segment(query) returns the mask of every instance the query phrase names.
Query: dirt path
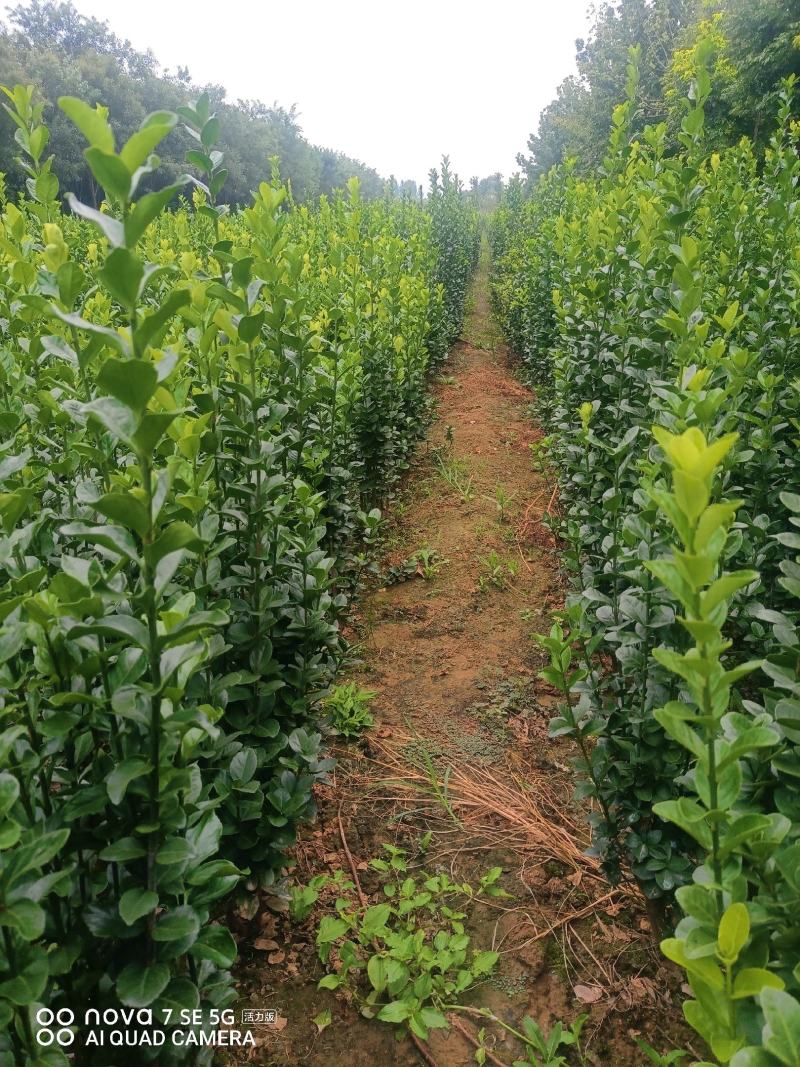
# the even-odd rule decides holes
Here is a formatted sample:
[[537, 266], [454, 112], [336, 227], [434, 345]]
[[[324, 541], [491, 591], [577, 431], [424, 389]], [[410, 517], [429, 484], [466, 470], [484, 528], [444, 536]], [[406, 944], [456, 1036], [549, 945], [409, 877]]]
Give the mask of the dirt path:
[[[552, 502], [552, 486], [537, 466], [531, 393], [521, 385], [490, 314], [485, 262], [476, 278], [464, 339], [456, 345], [436, 387], [437, 417], [390, 515], [391, 531], [380, 583], [360, 602], [350, 634], [362, 661], [349, 677], [377, 693], [373, 706], [376, 724], [359, 745], [340, 746], [335, 781], [320, 794], [320, 816], [296, 848], [297, 880], [349, 867], [338, 819], [367, 895], [381, 890], [365, 861], [380, 854], [383, 841], [411, 848], [428, 829], [433, 836], [423, 865], [474, 882], [492, 865], [503, 866], [502, 884], [513, 899], [474, 906], [468, 927], [475, 947], [498, 949], [502, 956], [493, 977], [466, 997], [517, 1025], [528, 1014], [546, 1028], [586, 1012], [587, 1063], [627, 1067], [645, 1062], [632, 1037], [641, 1032], [663, 1050], [670, 1047], [674, 979], [662, 964], [641, 902], [632, 892], [614, 891], [586, 856], [585, 813], [574, 808], [567, 749], [546, 739], [554, 697], [536, 677], [544, 662], [530, 634], [546, 630], [563, 594], [556, 547], [541, 517]], [[284, 914], [266, 908], [241, 930], [242, 980], [250, 1005], [278, 1007], [283, 1029], [267, 1031], [249, 1061], [281, 1067], [403, 1067], [423, 1062], [409, 1039], [395, 1040], [392, 1026], [367, 1020], [335, 994], [315, 988], [324, 971], [315, 956], [313, 922], [293, 927]], [[475, 1053], [463, 1031], [432, 1033], [431, 1050], [437, 1067], [467, 1067]], [[520, 1052], [494, 1033], [496, 1063], [509, 1064]], [[329, 1008], [333, 1023], [320, 1033], [312, 1019]]]

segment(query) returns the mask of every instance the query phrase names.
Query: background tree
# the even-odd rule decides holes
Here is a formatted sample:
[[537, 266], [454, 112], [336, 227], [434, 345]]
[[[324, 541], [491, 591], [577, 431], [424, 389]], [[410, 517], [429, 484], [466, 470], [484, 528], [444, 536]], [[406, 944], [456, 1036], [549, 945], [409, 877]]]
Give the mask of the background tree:
[[[296, 106], [268, 105], [256, 100], [227, 101], [223, 85], [194, 85], [187, 67], [179, 67], [174, 75], [161, 68], [151, 50], [142, 53], [113, 33], [107, 22], [82, 15], [69, 0], [37, 0], [9, 9], [7, 23], [0, 23], [0, 70], [5, 84], [34, 84], [44, 103], [51, 139], [47, 150], [55, 155], [53, 168], [63, 188], [73, 189], [80, 200], [96, 205], [102, 197], [84, 161], [82, 138], [56, 105], [59, 96], [74, 96], [108, 107], [110, 119], [123, 141], [135, 131], [148, 113], [165, 108], [173, 110], [206, 91], [224, 130], [219, 146], [224, 153], [229, 174], [220, 199], [234, 205], [249, 202], [250, 194], [269, 168], [269, 157], [279, 156], [281, 179], [290, 181], [294, 197], [302, 201], [343, 186], [350, 177], [359, 177], [363, 197], [372, 198], [381, 195], [384, 182], [375, 170], [341, 153], [311, 144], [303, 135]], [[9, 191], [19, 191], [21, 180], [11, 120], [0, 112], [0, 171], [5, 173]], [[184, 153], [191, 145], [185, 130], [175, 128], [159, 148], [165, 180], [169, 181], [185, 170]]]
[[576, 41], [577, 75], [566, 78], [559, 86], [555, 98], [541, 114], [537, 131], [528, 137], [528, 154], [518, 155], [518, 162], [530, 179], [573, 156], [586, 171], [600, 165], [605, 155], [613, 107], [624, 99], [628, 48], [640, 47], [639, 88], [628, 131], [634, 137], [649, 123], [668, 121], [674, 148], [685, 108], [683, 102], [696, 65], [697, 48], [712, 45], [712, 94], [706, 108], [706, 134], [709, 142], [718, 148], [735, 142], [746, 133], [762, 149], [769, 135], [769, 116], [774, 113], [781, 79], [792, 73], [800, 74], [800, 0], [606, 0], [594, 9], [594, 24], [587, 39]]

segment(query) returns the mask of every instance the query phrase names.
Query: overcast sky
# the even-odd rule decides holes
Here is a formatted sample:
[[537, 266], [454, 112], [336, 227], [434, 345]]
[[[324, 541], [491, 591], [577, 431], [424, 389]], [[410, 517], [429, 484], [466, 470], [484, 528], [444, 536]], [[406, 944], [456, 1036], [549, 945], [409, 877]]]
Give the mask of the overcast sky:
[[241, 97], [298, 106], [303, 130], [309, 140], [347, 153], [376, 168], [381, 174], [424, 181], [442, 153], [449, 153], [454, 169], [464, 178], [516, 171], [515, 159], [561, 80], [574, 71], [574, 41], [587, 32], [586, 0], [492, 0], [478, 4], [451, 0], [300, 0], [282, 6], [262, 0], [74, 0], [81, 12], [108, 20], [113, 31], [143, 50], [150, 46], [163, 67], [187, 66], [194, 81], [222, 83], [232, 100]]

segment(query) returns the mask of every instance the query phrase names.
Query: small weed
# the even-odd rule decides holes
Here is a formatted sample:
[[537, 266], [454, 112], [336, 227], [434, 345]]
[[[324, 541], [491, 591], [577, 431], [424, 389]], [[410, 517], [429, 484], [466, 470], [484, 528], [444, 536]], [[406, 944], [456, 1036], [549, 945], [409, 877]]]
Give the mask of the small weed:
[[689, 1053], [684, 1050], [674, 1050], [667, 1053], [661, 1054], [646, 1042], [636, 1037], [636, 1042], [638, 1046], [645, 1054], [650, 1062], [656, 1065], [656, 1067], [671, 1067], [688, 1057]]
[[311, 912], [318, 898], [319, 890], [325, 883], [327, 876], [322, 875], [312, 879], [307, 886], [293, 886], [290, 891], [289, 910], [292, 919], [297, 922], [302, 922]]
[[428, 547], [421, 549], [411, 557], [409, 562], [414, 564], [416, 572], [427, 581], [432, 581], [441, 570], [450, 561], [441, 557], [437, 551]]
[[452, 769], [449, 765], [441, 776], [434, 763], [433, 756], [429, 748], [421, 738], [416, 738], [403, 748], [403, 754], [410, 764], [425, 775], [427, 785], [418, 787], [422, 791], [432, 794], [458, 828], [463, 828], [463, 824], [455, 813], [449, 798], [449, 780]]
[[369, 705], [376, 695], [375, 691], [360, 688], [357, 683], [351, 682], [333, 687], [330, 693], [323, 701], [323, 706], [330, 717], [332, 728], [339, 734], [347, 738], [356, 738], [375, 723]]
[[531, 454], [533, 468], [534, 472], [541, 474], [547, 473], [548, 465], [547, 449], [549, 443], [548, 438], [544, 438], [529, 443], [529, 447]]
[[[505, 1029], [522, 1041], [526, 1048], [526, 1059], [515, 1061], [514, 1067], [568, 1067], [568, 1061], [558, 1050], [573, 1047], [581, 1064], [586, 1064], [580, 1045], [580, 1035], [588, 1015], [582, 1013], [568, 1029], [560, 1022], [556, 1022], [551, 1031], [547, 1034], [537, 1022], [526, 1016], [523, 1020], [521, 1033], [498, 1020], [496, 1016], [491, 1016], [492, 1021], [501, 1023]], [[480, 1046], [475, 1056], [476, 1063], [485, 1064], [486, 1056], [480, 1057], [481, 1051], [485, 1051], [485, 1030], [481, 1030], [479, 1034]], [[489, 1017], [489, 1013], [484, 1012], [485, 1017]]]
[[487, 557], [483, 557], [480, 561], [485, 571], [478, 576], [479, 589], [483, 592], [491, 585], [499, 589], [506, 589], [510, 578], [516, 577], [518, 570], [518, 565], [513, 561], [505, 561], [495, 550], [491, 550]]
[[507, 520], [508, 510], [515, 496], [507, 492], [503, 486], [497, 485], [494, 496], [485, 498], [495, 505], [499, 520], [502, 524]]
[[[446, 873], [433, 874], [423, 871], [409, 874], [406, 851], [385, 843], [386, 858], [374, 858], [369, 865], [381, 878], [384, 902], [370, 906], [362, 903], [354, 884], [337, 871], [335, 913], [321, 916], [316, 937], [319, 960], [331, 970], [318, 984], [327, 990], [345, 989], [359, 1004], [363, 1016], [406, 1027], [421, 1040], [427, 1040], [430, 1030], [448, 1027], [444, 1012], [458, 1006], [450, 1003], [492, 972], [499, 958], [497, 952], [475, 950], [463, 925], [467, 913], [460, 908], [479, 897], [508, 897], [497, 884], [503, 868], [491, 868], [476, 885], [453, 882]], [[314, 893], [323, 887], [317, 878]]]
[[384, 577], [384, 584], [389, 585], [401, 583], [415, 577], [421, 577], [427, 581], [432, 581], [449, 560], [442, 558], [437, 551], [426, 546], [409, 557], [400, 564], [390, 567]]
[[448, 485], [457, 492], [463, 503], [469, 502], [474, 499], [475, 493], [473, 481], [463, 461], [445, 455], [442, 450], [434, 450], [434, 462], [439, 473]]

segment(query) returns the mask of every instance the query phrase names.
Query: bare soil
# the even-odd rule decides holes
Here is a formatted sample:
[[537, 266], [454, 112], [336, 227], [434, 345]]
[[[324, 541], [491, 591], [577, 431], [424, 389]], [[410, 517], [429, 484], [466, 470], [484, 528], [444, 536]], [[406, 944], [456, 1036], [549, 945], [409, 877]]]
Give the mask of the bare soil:
[[[537, 463], [533, 394], [522, 385], [490, 313], [485, 265], [476, 277], [464, 338], [456, 345], [435, 386], [437, 417], [388, 513], [391, 528], [380, 573], [388, 577], [421, 549], [433, 549], [440, 564], [429, 580], [419, 574], [394, 584], [378, 581], [356, 606], [349, 636], [361, 661], [349, 677], [375, 692], [375, 725], [360, 744], [337, 745], [338, 765], [331, 784], [319, 790], [319, 817], [300, 835], [292, 876], [299, 882], [339, 868], [350, 874], [343, 835], [366, 894], [384, 900], [367, 862], [387, 841], [412, 850], [426, 829], [434, 832], [423, 865], [475, 883], [489, 866], [503, 866], [502, 884], [513, 899], [474, 905], [469, 924], [473, 945], [502, 953], [495, 975], [467, 995], [467, 1003], [488, 1007], [516, 1027], [527, 1014], [546, 1028], [588, 1012], [583, 1041], [587, 1065], [638, 1067], [647, 1061], [634, 1040], [639, 1034], [662, 1052], [688, 1040], [680, 1024], [678, 976], [658, 955], [658, 935], [635, 888], [608, 886], [595, 861], [586, 857], [586, 811], [573, 802], [569, 745], [547, 739], [547, 724], [557, 700], [537, 675], [544, 661], [531, 635], [549, 629], [551, 613], [564, 601], [558, 548], [546, 524], [547, 513], [556, 505], [553, 484]], [[294, 926], [276, 898], [267, 898], [253, 917], [236, 920], [241, 960], [239, 978], [245, 1005], [280, 1009], [279, 1026], [259, 1030], [259, 1047], [237, 1061], [284, 1067], [403, 1067], [424, 1062], [418, 1049], [383, 1022], [366, 1019], [340, 996], [316, 987], [324, 972], [314, 948], [315, 919]], [[461, 1030], [433, 1031], [428, 1051], [435, 1067], [472, 1065], [478, 1020], [464, 1018]], [[495, 1064], [509, 1065], [522, 1051], [489, 1026]], [[333, 1023], [320, 1032], [312, 1019], [329, 1008]], [[450, 768], [445, 805], [441, 801], [442, 783]], [[498, 487], [511, 503], [498, 509]], [[430, 786], [432, 766], [440, 795]]]

